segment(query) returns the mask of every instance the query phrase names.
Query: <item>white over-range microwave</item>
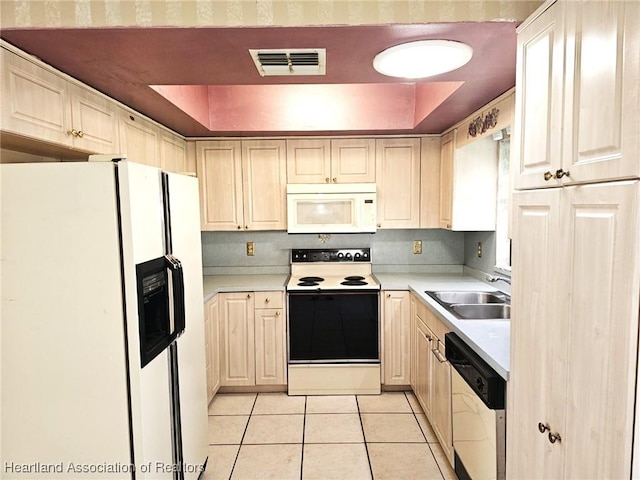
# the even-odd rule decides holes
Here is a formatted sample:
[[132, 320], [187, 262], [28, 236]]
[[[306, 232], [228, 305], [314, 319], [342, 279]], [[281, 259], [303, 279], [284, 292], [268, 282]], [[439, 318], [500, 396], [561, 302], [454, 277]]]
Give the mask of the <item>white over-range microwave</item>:
[[357, 184], [287, 184], [287, 203], [288, 233], [375, 233], [377, 208], [376, 201], [376, 183], [361, 183]]

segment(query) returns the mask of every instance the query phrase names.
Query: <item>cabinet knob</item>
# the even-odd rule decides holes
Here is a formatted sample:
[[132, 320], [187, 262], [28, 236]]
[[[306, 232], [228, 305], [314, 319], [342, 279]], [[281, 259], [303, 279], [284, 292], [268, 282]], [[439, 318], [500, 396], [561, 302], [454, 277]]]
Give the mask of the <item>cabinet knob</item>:
[[333, 183], [337, 183], [337, 178], [335, 177], [332, 179]]
[[265, 300], [265, 303], [269, 303], [270, 301], [269, 297], [268, 299], [267, 297]]
[[561, 442], [561, 437], [559, 433], [555, 433], [549, 432], [548, 437], [549, 442], [552, 443]]
[[249, 228], [248, 225], [244, 225], [246, 226], [243, 228], [248, 229]]
[[72, 129], [68, 131], [67, 130], [67, 135], [71, 135], [75, 137], [78, 137], [79, 133], [77, 130], [73, 129]]
[[[78, 137], [83, 138], [84, 134], [84, 132], [82, 131], [78, 131], [77, 134]], [[568, 173], [567, 174], [568, 176]]]
[[381, 228], [381, 224], [379, 222], [377, 225], [377, 228]]
[[280, 316], [281, 311], [280, 313], [280, 311], [276, 311], [275, 315], [278, 316]]
[[247, 294], [247, 299], [250, 299], [251, 298], [251, 294]]
[[328, 177], [326, 177], [325, 180], [326, 183], [330, 183], [330, 178]]
[[544, 433], [546, 431], [550, 431], [550, 428], [548, 424], [544, 424], [541, 422], [539, 422], [538, 425], [538, 429], [540, 433]]
[[565, 176], [568, 177], [570, 176], [570, 172], [568, 171], [563, 171], [563, 169], [558, 169], [555, 174], [555, 178], [560, 179]]
[[447, 229], [451, 229], [451, 224], [447, 224], [446, 227]]
[[239, 224], [237, 227], [238, 230], [241, 230], [242, 228]]
[[550, 179], [554, 177], [553, 173], [549, 171], [545, 171], [543, 175], [545, 181], [549, 181]]
[[386, 296], [388, 297], [386, 298], [391, 298], [391, 294], [389, 293], [388, 292]]

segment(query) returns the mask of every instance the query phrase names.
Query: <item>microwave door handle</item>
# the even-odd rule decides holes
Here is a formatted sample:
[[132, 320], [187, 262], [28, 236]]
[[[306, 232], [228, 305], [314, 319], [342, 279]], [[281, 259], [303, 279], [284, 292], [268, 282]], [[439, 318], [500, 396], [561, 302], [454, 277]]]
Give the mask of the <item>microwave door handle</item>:
[[185, 329], [185, 304], [184, 281], [183, 271], [181, 262], [178, 259], [171, 255], [165, 255], [166, 267], [171, 272], [172, 286], [173, 310], [173, 330], [170, 335], [174, 339], [181, 335]]

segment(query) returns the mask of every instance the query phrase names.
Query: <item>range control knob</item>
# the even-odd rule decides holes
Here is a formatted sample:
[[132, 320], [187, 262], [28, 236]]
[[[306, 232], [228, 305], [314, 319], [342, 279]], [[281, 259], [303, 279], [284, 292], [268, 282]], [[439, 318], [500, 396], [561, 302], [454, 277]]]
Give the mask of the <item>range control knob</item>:
[[369, 253], [367, 252], [363, 252], [363, 257], [364, 259], [368, 259], [369, 257]]
[[344, 257], [344, 253], [340, 252], [337, 255], [338, 259], [342, 259]]
[[352, 254], [350, 253], [346, 253], [345, 258], [347, 260], [352, 260]]
[[361, 256], [361, 254], [362, 253], [359, 252], [355, 253], [354, 258], [356, 260], [360, 260]]

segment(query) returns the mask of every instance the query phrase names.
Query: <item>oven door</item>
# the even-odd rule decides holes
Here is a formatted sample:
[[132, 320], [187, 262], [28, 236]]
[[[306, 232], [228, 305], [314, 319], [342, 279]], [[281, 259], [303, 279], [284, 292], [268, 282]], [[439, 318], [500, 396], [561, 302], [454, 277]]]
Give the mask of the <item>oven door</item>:
[[380, 363], [379, 332], [379, 290], [371, 291], [358, 290], [345, 292], [339, 291], [288, 292], [288, 347], [290, 364], [331, 363]]

